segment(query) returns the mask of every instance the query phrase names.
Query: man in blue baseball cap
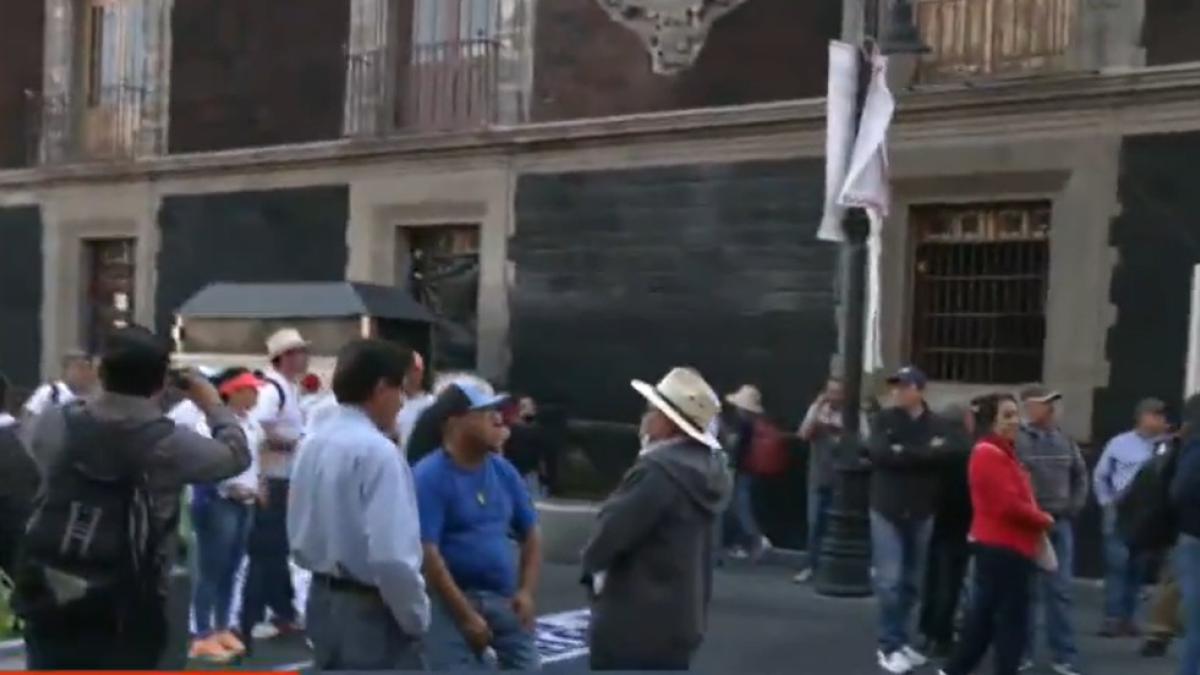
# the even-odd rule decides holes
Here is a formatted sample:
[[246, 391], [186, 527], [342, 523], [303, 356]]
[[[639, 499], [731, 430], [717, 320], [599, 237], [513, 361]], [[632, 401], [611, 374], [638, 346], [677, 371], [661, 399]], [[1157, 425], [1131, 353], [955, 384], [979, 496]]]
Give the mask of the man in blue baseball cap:
[[953, 457], [946, 423], [930, 411], [924, 396], [927, 379], [924, 373], [914, 366], [904, 366], [886, 380], [891, 388], [891, 405], [879, 413], [868, 444], [872, 464], [870, 516], [874, 578], [880, 609], [878, 663], [888, 673], [905, 673], [925, 665], [927, 658], [912, 647], [909, 634], [910, 617], [918, 598], [933, 527], [941, 464]]
[[[426, 639], [427, 655], [433, 670], [463, 670], [478, 667], [493, 650], [501, 668], [526, 671], [539, 669], [540, 664], [534, 638], [534, 593], [538, 579], [541, 555], [536, 513], [525, 483], [516, 468], [496, 451], [508, 437], [499, 410], [509, 397], [495, 394], [474, 382], [459, 381], [443, 390], [434, 406], [444, 412], [441, 448], [425, 456], [414, 469], [425, 557], [424, 567], [433, 607], [431, 627]], [[514, 534], [520, 548], [519, 556], [511, 541]]]

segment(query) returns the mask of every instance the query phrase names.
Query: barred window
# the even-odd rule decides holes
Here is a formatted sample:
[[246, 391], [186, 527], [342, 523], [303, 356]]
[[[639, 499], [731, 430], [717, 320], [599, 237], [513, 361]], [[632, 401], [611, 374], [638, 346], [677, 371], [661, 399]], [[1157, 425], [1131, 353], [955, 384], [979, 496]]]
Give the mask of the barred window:
[[1060, 67], [1062, 59], [1070, 49], [1077, 22], [1078, 0], [915, 0], [917, 22], [923, 39], [932, 50], [922, 58], [921, 77], [925, 80], [946, 80], [1029, 72]]
[[1047, 202], [974, 205], [932, 205], [913, 208], [912, 215], [916, 238], [912, 322], [912, 361], [934, 380], [970, 383], [1018, 383], [1042, 380], [1051, 206]]

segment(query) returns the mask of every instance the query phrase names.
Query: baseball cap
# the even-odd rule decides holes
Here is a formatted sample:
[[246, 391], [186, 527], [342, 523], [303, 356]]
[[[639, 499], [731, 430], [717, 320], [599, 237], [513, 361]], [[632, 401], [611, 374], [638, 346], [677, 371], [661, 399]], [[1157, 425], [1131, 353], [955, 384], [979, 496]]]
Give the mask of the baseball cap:
[[491, 410], [497, 410], [510, 400], [510, 395], [501, 393], [491, 393], [473, 383], [460, 381], [450, 385], [449, 389], [456, 389], [462, 396], [448, 409], [448, 414], [452, 416], [462, 415], [472, 412]]
[[1148, 414], [1155, 414], [1164, 415], [1166, 412], [1166, 405], [1162, 400], [1151, 397], [1141, 400], [1137, 405], [1135, 414], [1139, 417]]
[[914, 366], [905, 366], [886, 379], [889, 385], [900, 385], [911, 386], [920, 389], [924, 389], [927, 383], [927, 377], [922, 371]]
[[1052, 403], [1062, 399], [1062, 393], [1042, 385], [1032, 385], [1020, 392], [1020, 399], [1023, 401], [1029, 401], [1039, 403]]

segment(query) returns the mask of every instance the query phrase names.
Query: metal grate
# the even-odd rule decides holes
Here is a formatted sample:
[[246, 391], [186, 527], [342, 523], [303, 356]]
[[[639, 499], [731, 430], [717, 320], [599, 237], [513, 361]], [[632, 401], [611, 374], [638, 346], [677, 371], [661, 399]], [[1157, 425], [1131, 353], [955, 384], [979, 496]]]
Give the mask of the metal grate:
[[932, 50], [922, 61], [921, 76], [924, 80], [955, 79], [983, 75], [1026, 72], [1052, 68], [1070, 47], [1075, 30], [1078, 0], [916, 0], [915, 9], [922, 37]]
[[913, 208], [912, 214], [916, 235], [912, 332], [912, 359], [931, 379], [967, 383], [1020, 383], [1042, 379], [1051, 207], [1047, 202], [960, 206], [930, 206]]

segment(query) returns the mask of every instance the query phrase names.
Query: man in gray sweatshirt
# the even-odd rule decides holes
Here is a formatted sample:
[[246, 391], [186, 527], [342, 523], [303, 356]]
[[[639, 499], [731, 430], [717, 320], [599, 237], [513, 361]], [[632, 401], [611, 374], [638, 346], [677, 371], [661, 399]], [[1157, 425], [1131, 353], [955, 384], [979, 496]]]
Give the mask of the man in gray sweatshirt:
[[1059, 563], [1057, 572], [1039, 572], [1035, 582], [1035, 601], [1031, 606], [1035, 616], [1029, 623], [1031, 633], [1026, 645], [1031, 662], [1036, 642], [1036, 612], [1043, 607], [1046, 626], [1046, 635], [1052, 658], [1052, 671], [1060, 675], [1078, 675], [1078, 653], [1071, 624], [1071, 600], [1070, 589], [1073, 561], [1073, 521], [1085, 506], [1089, 490], [1087, 467], [1077, 444], [1058, 427], [1056, 404], [1062, 397], [1059, 393], [1042, 386], [1032, 386], [1020, 393], [1026, 420], [1021, 429], [1016, 444], [1017, 454], [1029, 471], [1040, 508], [1055, 517], [1055, 524], [1048, 533]]

